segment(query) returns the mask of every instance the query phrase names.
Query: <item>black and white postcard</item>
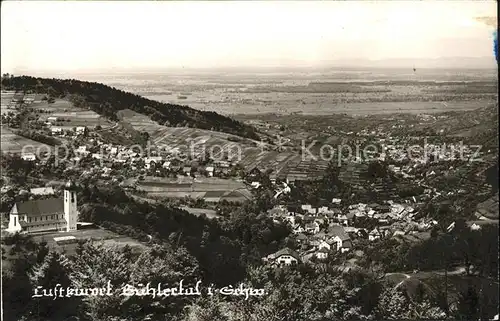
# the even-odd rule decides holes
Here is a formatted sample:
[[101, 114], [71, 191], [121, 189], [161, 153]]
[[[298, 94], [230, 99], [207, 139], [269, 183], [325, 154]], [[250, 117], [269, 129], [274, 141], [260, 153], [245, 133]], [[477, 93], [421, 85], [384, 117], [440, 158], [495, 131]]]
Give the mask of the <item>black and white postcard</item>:
[[1, 320], [12, 321], [289, 321], [380, 320], [499, 320], [498, 270], [498, 54], [496, 1], [350, 1], [2, 1], [1, 6]]

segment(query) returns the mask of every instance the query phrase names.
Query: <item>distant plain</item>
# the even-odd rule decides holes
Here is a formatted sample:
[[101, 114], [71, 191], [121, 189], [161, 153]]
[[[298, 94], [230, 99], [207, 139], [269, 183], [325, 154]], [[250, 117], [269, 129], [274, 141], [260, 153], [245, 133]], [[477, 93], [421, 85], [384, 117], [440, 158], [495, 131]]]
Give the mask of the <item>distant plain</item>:
[[279, 114], [299, 113], [306, 115], [325, 115], [343, 113], [356, 115], [398, 113], [433, 113], [457, 110], [473, 110], [497, 99], [498, 83], [496, 70], [438, 69], [380, 69], [344, 70], [339, 69], [305, 72], [277, 72], [241, 73], [200, 71], [178, 72], [85, 75], [80, 79], [100, 82], [156, 100], [190, 106], [196, 109], [214, 111], [225, 115], [274, 113]]

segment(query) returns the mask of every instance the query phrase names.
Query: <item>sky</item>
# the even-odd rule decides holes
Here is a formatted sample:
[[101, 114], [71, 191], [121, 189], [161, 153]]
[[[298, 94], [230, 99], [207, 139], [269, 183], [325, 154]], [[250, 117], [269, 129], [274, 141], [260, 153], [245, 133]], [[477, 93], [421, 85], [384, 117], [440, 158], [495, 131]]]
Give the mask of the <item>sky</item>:
[[74, 71], [109, 69], [250, 67], [255, 66], [322, 66], [337, 61], [357, 59], [425, 59], [453, 57], [493, 57], [492, 28], [476, 17], [496, 17], [496, 2], [487, 0], [461, 1], [308, 1], [286, 2], [279, 1], [167, 2], [117, 1], [113, 2], [83, 1], [1, 1], [1, 72], [49, 70]]

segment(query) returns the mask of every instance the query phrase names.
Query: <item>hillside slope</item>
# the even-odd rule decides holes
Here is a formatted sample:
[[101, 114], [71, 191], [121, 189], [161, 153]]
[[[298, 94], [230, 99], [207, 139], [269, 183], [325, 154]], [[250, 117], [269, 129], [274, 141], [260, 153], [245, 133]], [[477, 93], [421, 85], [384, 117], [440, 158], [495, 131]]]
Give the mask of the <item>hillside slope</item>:
[[18, 76], [16, 77], [2, 77], [2, 89], [20, 91], [28, 93], [42, 93], [53, 97], [68, 98], [78, 107], [85, 107], [112, 119], [117, 120], [116, 114], [119, 110], [128, 109], [147, 115], [156, 122], [170, 126], [185, 126], [224, 132], [253, 139], [259, 139], [254, 128], [232, 119], [213, 112], [196, 110], [190, 107], [153, 101], [137, 95], [95, 82], [88, 82], [71, 79], [60, 79], [38, 78], [27, 76]]

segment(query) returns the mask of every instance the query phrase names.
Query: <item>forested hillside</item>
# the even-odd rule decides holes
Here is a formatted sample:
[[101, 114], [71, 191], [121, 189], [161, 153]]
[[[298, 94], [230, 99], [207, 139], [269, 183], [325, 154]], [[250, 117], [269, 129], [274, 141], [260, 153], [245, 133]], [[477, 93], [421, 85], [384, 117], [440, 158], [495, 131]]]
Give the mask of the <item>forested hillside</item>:
[[203, 129], [219, 131], [254, 139], [259, 139], [254, 128], [232, 119], [209, 111], [201, 111], [185, 106], [163, 103], [147, 99], [143, 97], [95, 82], [88, 82], [72, 79], [38, 78], [27, 76], [2, 77], [2, 89], [19, 91], [27, 93], [43, 93], [55, 98], [68, 98], [78, 107], [86, 107], [113, 120], [117, 119], [116, 113], [120, 110], [129, 109], [149, 116], [153, 121], [170, 126], [188, 126]]

